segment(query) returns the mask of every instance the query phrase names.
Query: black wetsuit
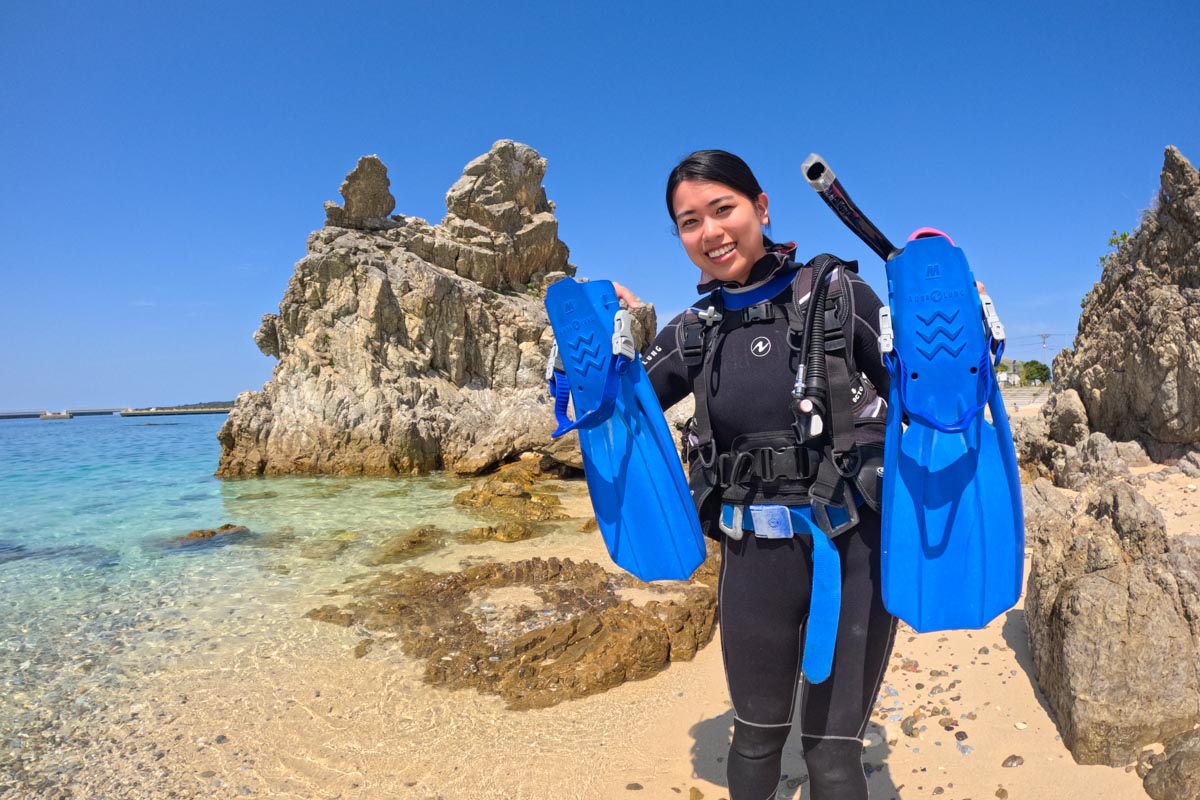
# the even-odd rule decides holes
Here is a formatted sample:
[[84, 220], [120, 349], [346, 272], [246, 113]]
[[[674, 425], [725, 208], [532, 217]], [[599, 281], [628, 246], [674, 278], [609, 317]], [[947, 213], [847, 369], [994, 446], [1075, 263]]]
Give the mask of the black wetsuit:
[[[723, 535], [718, 609], [725, 670], [736, 720], [727, 771], [731, 800], [770, 800], [777, 790], [783, 746], [791, 727], [796, 701], [802, 702], [801, 732], [814, 800], [867, 798], [861, 741], [891, 650], [896, 620], [883, 608], [880, 577], [880, 517], [863, 505], [858, 526], [834, 539], [841, 559], [843, 578], [842, 601], [832, 672], [824, 682], [812, 685], [801, 677], [802, 638], [812, 590], [812, 544], [809, 538], [759, 539], [749, 532], [739, 541]], [[750, 323], [726, 332], [718, 341], [709, 386], [709, 412], [717, 451], [724, 451], [739, 434], [789, 429], [795, 419], [788, 405], [796, 371], [796, 357], [788, 345], [788, 326], [781, 313], [771, 322]], [[854, 338], [854, 360], [858, 367], [885, 397], [889, 380], [877, 350], [879, 297], [858, 276], [846, 271], [844, 278], [854, 296], [855, 318], [844, 327]], [[659, 333], [643, 361], [662, 407], [669, 408], [694, 390], [677, 343], [678, 316]], [[882, 441], [882, 424], [858, 428], [859, 441]], [[770, 302], [781, 306], [793, 301], [790, 285]], [[793, 269], [791, 262], [782, 262], [781, 270]]]

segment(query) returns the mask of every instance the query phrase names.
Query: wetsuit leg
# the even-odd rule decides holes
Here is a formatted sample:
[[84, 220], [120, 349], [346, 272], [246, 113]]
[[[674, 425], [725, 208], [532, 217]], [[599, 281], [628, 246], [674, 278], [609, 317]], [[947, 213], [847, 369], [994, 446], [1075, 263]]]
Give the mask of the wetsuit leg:
[[788, 734], [799, 687], [802, 624], [807, 614], [811, 589], [811, 545], [802, 539], [772, 540], [748, 535], [739, 542], [723, 537], [718, 609], [725, 670], [735, 717], [734, 736], [728, 763], [730, 800], [766, 800], [773, 797], [779, 781], [782, 750]]
[[[800, 687], [803, 625], [808, 611], [811, 588], [811, 545], [806, 539], [770, 540], [748, 535], [740, 542], [723, 538], [718, 611], [725, 669], [735, 716], [735, 736], [729, 759], [730, 800], [764, 800], [778, 783], [781, 756]], [[814, 800], [866, 799], [866, 782], [861, 763], [863, 735], [891, 650], [896, 620], [883, 608], [879, 572], [880, 518], [864, 507], [860, 508], [860, 526], [835, 539], [843, 567], [843, 597], [831, 676], [820, 684], [803, 683], [802, 732]]]
[[801, 735], [811, 783], [813, 800], [836, 798], [848, 800], [867, 800], [867, 787], [862, 765], [862, 738], [890, 656], [897, 622], [883, 605], [880, 575], [880, 517], [868, 509], [861, 508], [859, 526], [836, 540], [843, 567], [842, 605], [831, 677], [819, 684], [804, 683]]
[[727, 774], [731, 800], [772, 800], [775, 796], [781, 773], [782, 754], [791, 726], [763, 727], [751, 725], [735, 719], [733, 737], [728, 757]]

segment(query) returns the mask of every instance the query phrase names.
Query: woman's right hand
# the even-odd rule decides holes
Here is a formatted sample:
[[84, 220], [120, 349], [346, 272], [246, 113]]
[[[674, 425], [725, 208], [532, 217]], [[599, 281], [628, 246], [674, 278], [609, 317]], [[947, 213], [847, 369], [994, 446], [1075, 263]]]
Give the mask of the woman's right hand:
[[629, 289], [618, 283], [613, 281], [613, 286], [618, 299], [624, 301], [630, 309], [635, 309], [643, 305], [642, 301]]

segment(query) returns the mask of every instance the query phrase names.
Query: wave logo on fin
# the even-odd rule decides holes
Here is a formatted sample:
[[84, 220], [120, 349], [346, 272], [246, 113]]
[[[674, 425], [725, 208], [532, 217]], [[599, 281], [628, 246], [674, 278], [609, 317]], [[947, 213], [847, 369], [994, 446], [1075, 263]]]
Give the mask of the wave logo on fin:
[[952, 330], [947, 326], [941, 326], [928, 334], [920, 330], [915, 331], [927, 344], [931, 344], [940, 334], [950, 340], [956, 340], [963, 330], [963, 326], [961, 325]]
[[579, 338], [577, 341], [578, 351], [572, 354], [572, 359], [580, 366], [581, 374], [586, 376], [592, 368], [601, 369], [604, 365], [604, 360], [600, 357], [601, 347], [596, 342], [594, 335], [590, 334]]
[[939, 318], [949, 325], [958, 317], [959, 310], [956, 309], [953, 314], [947, 315], [944, 311], [940, 310], [935, 311], [932, 315], [927, 318], [919, 314], [916, 315], [920, 322], [926, 326], [930, 325]]
[[961, 353], [965, 346], [965, 343], [959, 345], [958, 349], [954, 349], [943, 343], [939, 343], [937, 347], [932, 349], [931, 351], [927, 351], [919, 347], [916, 348], [918, 352], [928, 360], [931, 361], [941, 352], [947, 352], [952, 358], [956, 358]]
[[[921, 354], [926, 360], [931, 361], [942, 352], [949, 354], [951, 358], [956, 358], [962, 351], [965, 346], [965, 342], [959, 345], [956, 350], [946, 342], [954, 342], [962, 334], [964, 326], [960, 324], [956, 327], [951, 327], [959, 315], [957, 308], [951, 315], [939, 310], [927, 317], [917, 314], [917, 318], [924, 326], [923, 330], [919, 328], [914, 332], [928, 345], [932, 345], [941, 337], [946, 339], [930, 349], [916, 347], [917, 352]], [[932, 327], [938, 322], [945, 323], [936, 326]]]

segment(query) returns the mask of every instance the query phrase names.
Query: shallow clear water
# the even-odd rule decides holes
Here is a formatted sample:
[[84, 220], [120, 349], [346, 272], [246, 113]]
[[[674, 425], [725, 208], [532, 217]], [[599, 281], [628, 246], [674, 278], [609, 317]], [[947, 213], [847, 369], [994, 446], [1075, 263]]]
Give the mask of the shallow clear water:
[[[84, 417], [66, 421], [0, 420], [0, 765], [68, 725], [85, 721], [90, 708], [129, 697], [137, 679], [184, 665], [191, 656], [241, 640], [249, 648], [288, 649], [315, 633], [302, 614], [322, 602], [328, 589], [365, 570], [364, 561], [382, 540], [420, 525], [433, 524], [452, 532], [483, 524], [453, 506], [453, 496], [468, 484], [441, 476], [391, 479], [281, 478], [220, 481], [213, 477], [220, 451], [216, 435], [225, 415], [156, 418]], [[182, 543], [178, 538], [196, 529], [215, 528], [226, 523], [246, 526], [250, 533]]]

